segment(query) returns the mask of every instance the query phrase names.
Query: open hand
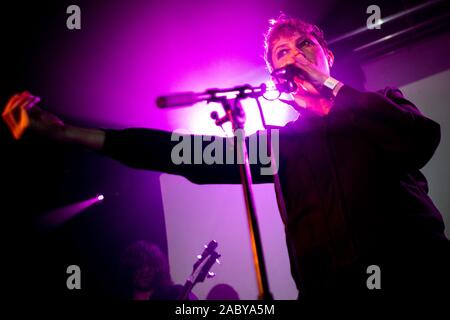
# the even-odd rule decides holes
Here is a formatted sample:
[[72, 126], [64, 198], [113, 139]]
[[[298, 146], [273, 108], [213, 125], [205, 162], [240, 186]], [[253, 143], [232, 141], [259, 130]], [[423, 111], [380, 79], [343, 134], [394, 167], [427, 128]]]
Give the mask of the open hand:
[[56, 116], [43, 110], [35, 105], [40, 101], [39, 97], [34, 96], [27, 91], [25, 91], [11, 97], [8, 101], [2, 115], [3, 118], [15, 139], [20, 139], [25, 130], [29, 129], [40, 135], [55, 139], [59, 137], [64, 127], [64, 123]]
[[40, 98], [32, 95], [27, 91], [25, 91], [19, 94], [16, 94], [9, 99], [3, 111], [2, 116], [3, 119], [7, 125], [15, 139], [19, 139], [23, 134], [30, 124], [30, 120], [28, 114], [29, 110], [37, 103], [40, 101]]

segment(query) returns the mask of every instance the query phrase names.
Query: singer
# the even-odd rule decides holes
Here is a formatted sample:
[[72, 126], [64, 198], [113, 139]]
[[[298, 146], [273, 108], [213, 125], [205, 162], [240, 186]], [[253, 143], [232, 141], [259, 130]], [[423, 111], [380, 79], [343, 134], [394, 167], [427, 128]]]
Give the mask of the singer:
[[[291, 261], [291, 270], [299, 291], [299, 300], [312, 301], [325, 299], [411, 297], [438, 294], [441, 288], [449, 288], [450, 244], [444, 233], [444, 224], [440, 213], [428, 195], [427, 181], [420, 170], [432, 157], [440, 141], [440, 125], [425, 117], [414, 104], [406, 99], [398, 89], [389, 87], [376, 92], [361, 92], [330, 76], [334, 58], [319, 27], [283, 15], [272, 22], [265, 38], [265, 57], [269, 71], [290, 67], [294, 70], [292, 79], [277, 79], [278, 82], [293, 81], [296, 87], [292, 104], [301, 115], [298, 120], [281, 129], [279, 139], [279, 175], [281, 188], [276, 196], [283, 198], [286, 206], [285, 230]], [[38, 100], [27, 91], [11, 98], [2, 116], [18, 139], [21, 135], [21, 128], [60, 142], [79, 144], [120, 161], [129, 166], [181, 175], [198, 184], [225, 183], [239, 183], [239, 170], [235, 164], [228, 164], [176, 165], [171, 160], [171, 151], [177, 142], [171, 141], [171, 133], [150, 129], [103, 130], [77, 127], [64, 123], [54, 115], [33, 106]], [[381, 271], [381, 288], [371, 291], [367, 285], [367, 268], [375, 264]], [[251, 164], [254, 183], [273, 183], [272, 176], [260, 174], [260, 164]], [[201, 141], [223, 139], [219, 137], [208, 137]]]

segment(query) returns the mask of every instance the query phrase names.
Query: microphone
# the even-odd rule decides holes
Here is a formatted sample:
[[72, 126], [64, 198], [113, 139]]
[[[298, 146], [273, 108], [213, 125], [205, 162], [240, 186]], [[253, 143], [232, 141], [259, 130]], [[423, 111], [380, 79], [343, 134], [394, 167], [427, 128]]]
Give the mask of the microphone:
[[[281, 92], [290, 93], [296, 91], [298, 87], [294, 80], [295, 75], [299, 78], [306, 80], [306, 77], [304, 76], [305, 72], [301, 69], [297, 67], [293, 64], [289, 64], [284, 67], [280, 68], [274, 70], [271, 74], [274, 78], [278, 80], [279, 84], [276, 84], [277, 89]], [[284, 80], [286, 81], [280, 81], [280, 79]]]
[[297, 67], [293, 64], [289, 64], [281, 68], [276, 69], [270, 74], [274, 77], [283, 79], [288, 80], [293, 80], [294, 76], [299, 75], [300, 75], [302, 70]]
[[160, 96], [157, 98], [156, 103], [159, 108], [162, 108], [177, 107], [193, 105], [201, 100], [198, 94], [194, 92], [183, 92], [185, 93], [173, 94], [175, 95]]

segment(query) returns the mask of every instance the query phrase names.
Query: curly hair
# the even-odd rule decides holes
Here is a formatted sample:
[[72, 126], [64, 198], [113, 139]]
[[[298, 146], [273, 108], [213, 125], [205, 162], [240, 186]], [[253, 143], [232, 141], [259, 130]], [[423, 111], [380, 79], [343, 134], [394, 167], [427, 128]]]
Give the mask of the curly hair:
[[278, 18], [269, 20], [270, 26], [267, 32], [264, 36], [264, 58], [269, 71], [273, 70], [272, 52], [274, 43], [282, 37], [289, 37], [297, 33], [309, 34], [315, 37], [328, 56], [330, 51], [324, 37], [323, 31], [317, 26], [306, 22], [300, 19], [288, 17], [288, 16], [282, 13]]
[[155, 281], [156, 279], [155, 287], [162, 287], [173, 284], [170, 274], [170, 270], [167, 257], [157, 245], [141, 240], [130, 245], [122, 254], [121, 259], [121, 264], [122, 270], [127, 278], [130, 279], [135, 272], [141, 268], [147, 266], [153, 269], [155, 273]]

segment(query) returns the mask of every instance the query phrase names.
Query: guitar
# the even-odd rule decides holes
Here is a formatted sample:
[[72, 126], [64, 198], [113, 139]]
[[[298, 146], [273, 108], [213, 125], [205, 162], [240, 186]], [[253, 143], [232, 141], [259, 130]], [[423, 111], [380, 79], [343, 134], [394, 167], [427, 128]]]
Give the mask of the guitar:
[[215, 251], [218, 245], [216, 241], [212, 240], [209, 244], [204, 246], [205, 248], [201, 255], [196, 256], [198, 259], [193, 266], [193, 270], [190, 276], [186, 281], [180, 294], [177, 300], [187, 300], [190, 292], [196, 284], [202, 282], [207, 278], [211, 278], [215, 276], [214, 272], [210, 272], [211, 267], [217, 262], [218, 264], [220, 263], [218, 259], [221, 255]]

